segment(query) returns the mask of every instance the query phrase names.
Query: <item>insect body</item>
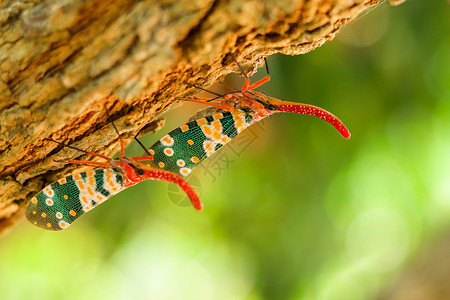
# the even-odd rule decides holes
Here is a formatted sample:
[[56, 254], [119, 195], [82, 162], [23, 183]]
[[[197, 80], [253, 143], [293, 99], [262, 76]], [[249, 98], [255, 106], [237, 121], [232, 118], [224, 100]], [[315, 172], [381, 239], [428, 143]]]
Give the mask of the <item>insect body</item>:
[[[106, 162], [81, 161], [77, 160], [65, 160], [60, 162], [75, 163], [92, 166], [97, 168], [65, 177], [47, 186], [31, 199], [26, 209], [26, 217], [30, 222], [39, 227], [50, 230], [58, 231], [66, 228], [82, 215], [124, 189], [147, 179], [172, 182], [178, 185], [186, 192], [195, 208], [201, 211], [202, 205], [194, 189], [180, 176], [167, 171], [149, 167], [140, 161], [150, 161], [154, 158], [148, 156], [140, 157], [124, 157], [124, 145], [121, 139], [121, 150], [119, 159], [114, 159], [98, 154], [77, 149], [86, 153], [104, 158]], [[75, 147], [64, 145], [71, 148]]]
[[312, 105], [300, 103], [283, 101], [265, 95], [256, 91], [247, 91], [245, 92], [235, 93], [227, 95], [223, 100], [216, 102], [196, 101], [194, 98], [192, 101], [208, 104], [231, 111], [238, 110], [246, 111], [254, 116], [254, 123], [275, 113], [284, 112], [288, 112], [309, 115], [313, 115], [322, 119], [333, 125], [344, 138], [349, 139], [351, 135], [349, 131], [339, 118], [331, 113], [319, 107]]
[[329, 112], [319, 107], [307, 104], [283, 101], [272, 97], [267, 96], [259, 92], [253, 90], [270, 80], [270, 76], [266, 58], [265, 63], [267, 76], [255, 83], [251, 84], [249, 79], [238, 63], [238, 65], [245, 78], [245, 83], [241, 90], [229, 93], [213, 98], [187, 99], [190, 101], [209, 105], [221, 109], [232, 111], [236, 109], [247, 111], [253, 115], [255, 120], [253, 123], [273, 114], [279, 112], [289, 112], [316, 116], [328, 122], [335, 127], [344, 138], [349, 139], [351, 135], [349, 131], [342, 122], [335, 116]]
[[154, 167], [173, 172], [182, 176], [186, 176], [205, 159], [213, 154], [255, 121], [254, 116], [246, 111], [236, 110], [232, 112], [224, 110], [217, 110], [214, 114], [194, 120], [177, 128], [166, 135], [148, 149], [149, 153], [154, 157], [153, 161], [147, 162]]
[[211, 106], [200, 111], [185, 124], [167, 134], [147, 150], [155, 158], [149, 164], [155, 167], [186, 176], [205, 159], [210, 156], [249, 126], [266, 117], [279, 112], [289, 112], [316, 116], [328, 122], [335, 127], [344, 138], [350, 138], [350, 133], [343, 123], [335, 116], [329, 112], [317, 106], [299, 103], [282, 101], [251, 90], [271, 79], [269, 75], [251, 86], [247, 76], [244, 86], [241, 90], [211, 99], [187, 99], [191, 101], [209, 105]]

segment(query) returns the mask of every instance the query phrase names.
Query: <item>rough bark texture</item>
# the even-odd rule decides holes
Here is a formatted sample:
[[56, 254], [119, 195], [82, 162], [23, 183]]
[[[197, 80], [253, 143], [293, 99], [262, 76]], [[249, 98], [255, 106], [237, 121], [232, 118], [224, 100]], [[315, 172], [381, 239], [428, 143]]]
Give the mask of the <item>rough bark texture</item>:
[[0, 233], [23, 218], [23, 211], [29, 199], [46, 185], [80, 167], [55, 163], [55, 159], [83, 159], [79, 152], [56, 145], [52, 139], [106, 155], [112, 155], [118, 148], [118, 137], [109, 124], [105, 112], [106, 105], [126, 142], [144, 126], [152, 122], [176, 100], [193, 92], [184, 82], [206, 87], [236, 69], [230, 52], [246, 67], [253, 69], [262, 62], [262, 58], [277, 52], [292, 55], [306, 53], [332, 39], [341, 28], [365, 9], [376, 4], [379, 0], [260, 0], [250, 1], [240, 0], [220, 1], [195, 0], [139, 1], [124, 0], [108, 1], [103, 0], [15, 1], [6, 0], [0, 3]]

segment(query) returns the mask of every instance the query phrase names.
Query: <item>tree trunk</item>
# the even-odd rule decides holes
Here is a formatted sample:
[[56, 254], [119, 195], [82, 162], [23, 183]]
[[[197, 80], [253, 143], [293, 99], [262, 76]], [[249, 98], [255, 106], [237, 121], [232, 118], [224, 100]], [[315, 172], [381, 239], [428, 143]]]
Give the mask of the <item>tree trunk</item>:
[[122, 137], [127, 143], [144, 126], [155, 121], [157, 116], [177, 100], [195, 91], [184, 82], [206, 87], [237, 68], [230, 54], [246, 67], [254, 71], [264, 57], [277, 53], [293, 55], [306, 53], [332, 39], [341, 28], [352, 20], [363, 10], [376, 4], [379, 0], [281, 0], [249, 1], [241, 0], [219, 1], [193, 0], [140, 1], [122, 0], [110, 1], [100, 0], [90, 1], [74, 0], [52, 1], [20, 1], [4, 0], [0, 6], [0, 233], [11, 227], [24, 217], [23, 211], [29, 199], [46, 185], [81, 167], [56, 163], [54, 159], [86, 159], [78, 151], [61, 147], [50, 139], [102, 154], [111, 155], [118, 150], [118, 138], [105, 113], [105, 106], [119, 128]]

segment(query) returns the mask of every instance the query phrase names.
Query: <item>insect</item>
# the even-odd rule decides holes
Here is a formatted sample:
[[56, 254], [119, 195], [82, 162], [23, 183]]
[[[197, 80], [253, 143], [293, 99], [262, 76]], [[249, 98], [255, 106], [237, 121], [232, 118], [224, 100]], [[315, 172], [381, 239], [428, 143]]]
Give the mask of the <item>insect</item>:
[[[66, 147], [78, 150], [87, 154], [103, 158], [107, 162], [100, 162], [76, 160], [61, 160], [57, 162], [82, 164], [96, 168], [64, 177], [47, 186], [32, 198], [26, 209], [26, 217], [34, 225], [49, 230], [58, 231], [66, 228], [82, 215], [126, 188], [148, 179], [171, 182], [179, 185], [188, 196], [196, 209], [201, 210], [203, 206], [193, 188], [179, 175], [163, 170], [153, 168], [141, 162], [152, 160], [152, 156], [130, 157], [124, 157], [124, 142], [120, 138], [120, 156], [116, 160], [97, 153], [86, 151], [54, 141]], [[117, 127], [112, 123], [117, 133]]]
[[187, 99], [191, 101], [209, 105], [211, 106], [200, 111], [185, 124], [170, 132], [148, 149], [149, 154], [154, 158], [149, 164], [156, 168], [158, 168], [186, 176], [205, 159], [210, 156], [249, 126], [266, 117], [279, 112], [290, 112], [317, 116], [333, 125], [345, 139], [350, 138], [350, 133], [343, 123], [335, 116], [329, 112], [317, 106], [299, 103], [282, 101], [252, 90], [270, 80], [270, 76], [266, 60], [266, 68], [267, 76], [254, 84], [250, 84], [250, 80], [240, 66], [238, 65], [246, 79], [242, 89], [225, 95], [216, 94], [217, 97], [210, 99]]

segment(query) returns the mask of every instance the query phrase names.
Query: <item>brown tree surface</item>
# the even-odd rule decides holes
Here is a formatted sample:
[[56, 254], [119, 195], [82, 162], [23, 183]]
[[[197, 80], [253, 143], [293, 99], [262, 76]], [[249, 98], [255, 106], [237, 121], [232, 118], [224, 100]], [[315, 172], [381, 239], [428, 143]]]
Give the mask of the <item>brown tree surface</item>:
[[236, 69], [230, 52], [246, 67], [253, 69], [262, 62], [262, 58], [277, 52], [292, 55], [306, 53], [332, 39], [343, 26], [356, 18], [361, 11], [378, 3], [378, 0], [241, 0], [219, 1], [196, 0], [136, 1], [125, 0], [107, 1], [103, 0], [21, 1], [4, 0], [0, 5], [0, 233], [23, 218], [23, 211], [29, 199], [46, 185], [81, 167], [54, 163], [55, 159], [85, 158], [78, 151], [60, 148], [51, 139], [110, 156], [118, 150], [118, 137], [109, 124], [105, 112], [106, 105], [127, 143], [144, 126], [155, 121], [156, 117], [178, 99], [194, 92], [185, 82], [206, 87]]

